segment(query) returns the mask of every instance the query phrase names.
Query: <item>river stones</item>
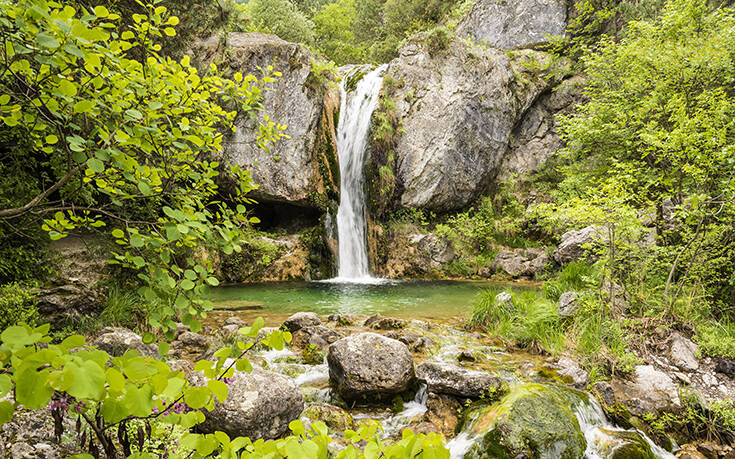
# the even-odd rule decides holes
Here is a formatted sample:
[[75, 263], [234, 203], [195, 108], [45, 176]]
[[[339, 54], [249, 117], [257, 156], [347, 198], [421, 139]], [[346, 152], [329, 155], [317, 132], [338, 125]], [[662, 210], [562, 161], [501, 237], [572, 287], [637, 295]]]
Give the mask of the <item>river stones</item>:
[[409, 349], [404, 343], [370, 332], [347, 336], [330, 345], [327, 357], [330, 380], [338, 393], [345, 399], [351, 401], [359, 400], [368, 402], [388, 399], [408, 389], [415, 376], [413, 363]]
[[142, 340], [141, 336], [128, 329], [120, 327], [107, 327], [102, 330], [100, 335], [92, 341], [93, 345], [113, 356], [118, 356], [122, 355], [128, 350], [134, 350], [144, 357], [159, 357], [157, 347], [151, 344], [145, 344]]
[[306, 327], [321, 325], [321, 321], [318, 315], [312, 312], [297, 312], [285, 320], [283, 324], [284, 328], [291, 332], [293, 332]]
[[246, 436], [252, 439], [275, 439], [289, 432], [289, 423], [298, 418], [304, 408], [304, 402], [300, 391], [291, 378], [256, 367], [250, 373], [236, 371], [230, 381], [228, 397], [224, 402], [217, 402], [212, 412], [204, 410], [205, 420], [200, 426], [203, 432], [223, 431], [232, 437]]
[[524, 384], [516, 387], [498, 403], [491, 405], [481, 405], [467, 410], [464, 415], [462, 431], [479, 437], [464, 457], [468, 459], [509, 459], [519, 457], [567, 459], [576, 459], [584, 457], [586, 442], [576, 417], [571, 407], [583, 397], [570, 390], [557, 387], [548, 387], [537, 384]]
[[490, 399], [497, 400], [507, 389], [500, 379], [488, 373], [464, 368], [446, 362], [424, 362], [418, 366], [416, 370], [417, 378], [426, 384], [429, 392], [441, 393], [463, 397], [475, 398], [486, 397]]

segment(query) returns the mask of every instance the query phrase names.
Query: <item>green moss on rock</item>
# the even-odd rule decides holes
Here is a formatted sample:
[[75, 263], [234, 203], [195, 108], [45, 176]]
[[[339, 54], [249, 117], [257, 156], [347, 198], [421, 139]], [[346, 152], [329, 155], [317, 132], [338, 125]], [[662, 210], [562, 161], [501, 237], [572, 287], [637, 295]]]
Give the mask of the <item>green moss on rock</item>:
[[559, 387], [549, 387], [537, 384], [525, 384], [516, 387], [497, 403], [470, 408], [465, 416], [463, 429], [471, 429], [481, 436], [466, 455], [467, 459], [496, 458], [502, 459], [519, 457], [540, 458], [576, 459], [583, 456], [586, 446], [585, 439], [581, 431], [576, 417], [570, 407], [580, 401], [582, 396], [573, 391]]

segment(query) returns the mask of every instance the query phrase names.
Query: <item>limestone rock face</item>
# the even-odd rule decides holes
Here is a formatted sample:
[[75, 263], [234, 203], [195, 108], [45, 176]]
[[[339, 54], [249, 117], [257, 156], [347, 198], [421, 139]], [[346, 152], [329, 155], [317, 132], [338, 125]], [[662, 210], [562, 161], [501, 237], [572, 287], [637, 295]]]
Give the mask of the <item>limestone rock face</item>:
[[289, 423], [299, 417], [304, 408], [304, 402], [300, 391], [291, 378], [255, 367], [251, 373], [235, 372], [229, 384], [229, 393], [224, 403], [217, 402], [213, 411], [204, 411], [206, 419], [200, 426], [204, 432], [224, 431], [231, 437], [246, 436], [252, 439], [275, 439], [287, 433]]
[[347, 400], [358, 400], [371, 401], [370, 399], [390, 397], [406, 390], [414, 379], [414, 367], [409, 348], [402, 342], [370, 332], [348, 336], [333, 343], [329, 348], [327, 358], [330, 380], [340, 395]]
[[45, 320], [60, 328], [64, 326], [80, 320], [82, 317], [99, 314], [104, 308], [104, 299], [99, 292], [80, 284], [68, 284], [39, 290], [36, 299], [36, 307]]
[[579, 294], [573, 291], [563, 292], [559, 299], [558, 306], [559, 315], [564, 318], [573, 316], [579, 308]]
[[440, 53], [430, 54], [418, 39], [403, 46], [398, 58], [390, 63], [386, 72], [383, 89], [396, 105], [398, 116], [402, 123], [402, 130], [395, 149], [395, 196], [390, 197], [399, 207], [414, 208], [443, 212], [464, 207], [480, 195], [497, 172], [507, 150], [514, 126], [538, 97], [555, 82], [545, 78], [546, 71], [534, 66], [522, 65], [532, 61], [545, 63], [549, 57], [544, 53], [528, 50], [515, 52], [512, 57], [498, 50], [471, 46], [456, 40]]
[[[233, 163], [250, 171], [259, 188], [252, 195], [260, 201], [284, 202], [325, 210], [329, 199], [337, 199], [339, 182], [336, 149], [335, 124], [339, 107], [339, 93], [330, 85], [325, 83], [325, 78], [312, 74], [311, 61], [315, 56], [303, 46], [285, 41], [276, 36], [258, 33], [230, 33], [223, 36], [215, 36], [197, 45], [193, 51], [202, 67], [216, 59], [224, 60], [220, 67], [226, 74], [240, 73], [261, 76], [258, 66], [265, 69], [271, 66], [283, 75], [267, 86], [273, 89], [265, 92], [262, 112], [255, 118], [240, 114], [236, 122], [238, 130], [225, 141], [224, 156]], [[268, 115], [272, 121], [287, 125], [286, 133], [291, 139], [281, 139], [270, 148], [270, 154], [256, 146], [254, 129], [264, 121], [264, 115]]]
[[527, 47], [548, 42], [547, 35], [556, 36], [563, 35], [567, 20], [567, 2], [563, 0], [478, 0], [474, 5], [470, 13], [457, 27], [457, 35], [461, 37], [470, 36], [477, 42], [483, 42], [492, 47], [503, 49], [509, 49]]
[[488, 373], [464, 368], [459, 366], [442, 362], [425, 362], [416, 367], [417, 379], [426, 383], [428, 391], [463, 397], [478, 398], [489, 395], [498, 398], [505, 389], [502, 380]]

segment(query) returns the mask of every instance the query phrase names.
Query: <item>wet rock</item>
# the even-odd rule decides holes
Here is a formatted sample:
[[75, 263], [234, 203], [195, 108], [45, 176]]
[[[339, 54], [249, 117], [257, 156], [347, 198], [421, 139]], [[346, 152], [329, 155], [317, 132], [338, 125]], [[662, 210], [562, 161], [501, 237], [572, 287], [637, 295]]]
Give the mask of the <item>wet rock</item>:
[[579, 295], [577, 292], [570, 291], [562, 293], [559, 299], [558, 305], [559, 309], [559, 316], [565, 318], [573, 316], [579, 308]]
[[426, 419], [435, 426], [437, 431], [446, 437], [453, 435], [459, 422], [459, 414], [463, 408], [461, 403], [454, 397], [446, 394], [428, 393], [426, 405], [427, 406]]
[[338, 326], [350, 326], [354, 324], [357, 320], [357, 316], [350, 314], [332, 314], [328, 316], [328, 322], [334, 322]]
[[549, 262], [549, 258], [543, 249], [531, 248], [524, 249], [505, 249], [500, 251], [492, 262], [492, 267], [496, 270], [502, 271], [512, 277], [532, 277], [537, 273], [543, 270]]
[[699, 367], [697, 355], [699, 351], [699, 346], [698, 346], [690, 340], [678, 333], [674, 333], [671, 340], [670, 355], [671, 360], [679, 369], [686, 371], [696, 371]]
[[650, 365], [640, 365], [635, 367], [630, 381], [612, 381], [616, 399], [625, 405], [634, 416], [642, 416], [648, 413], [657, 413], [667, 411], [674, 411], [681, 406], [678, 391], [678, 387], [672, 378], [667, 374]]
[[606, 429], [600, 429], [596, 434], [595, 443], [602, 453], [602, 456], [610, 459], [655, 459], [656, 457], [652, 451], [650, 445], [646, 441], [638, 432], [632, 431], [621, 431]]
[[236, 371], [230, 380], [228, 398], [222, 403], [218, 401], [212, 411], [204, 410], [205, 420], [200, 426], [203, 432], [209, 433], [220, 430], [225, 432], [231, 437], [246, 436], [252, 439], [275, 439], [287, 433], [289, 423], [298, 418], [304, 408], [304, 402], [300, 391], [291, 378], [255, 367], [251, 373]]
[[227, 325], [237, 325], [241, 327], [247, 326], [247, 322], [244, 320], [236, 316], [230, 316], [225, 320], [224, 324]]
[[465, 459], [494, 458], [514, 458], [519, 457], [540, 458], [577, 459], [583, 457], [586, 446], [586, 442], [575, 415], [569, 408], [571, 404], [580, 402], [582, 396], [570, 390], [557, 387], [547, 387], [535, 384], [526, 384], [514, 388], [513, 391], [496, 404], [471, 408], [464, 413], [462, 431], [470, 431], [481, 436], [466, 454]]
[[715, 367], [715, 371], [721, 373], [731, 376], [735, 376], [735, 361], [726, 359], [722, 359], [717, 362]]
[[314, 344], [309, 344], [304, 347], [301, 353], [302, 358], [305, 363], [311, 365], [317, 365], [323, 363], [325, 359], [326, 354], [322, 351], [322, 347], [318, 345]]
[[478, 359], [477, 358], [474, 353], [468, 350], [462, 350], [457, 356], [457, 360], [461, 362], [474, 362]]
[[604, 229], [599, 226], [592, 225], [576, 231], [568, 231], [562, 235], [560, 244], [555, 251], [553, 257], [560, 264], [566, 264], [570, 262], [579, 260], [585, 257], [586, 253], [586, 246], [593, 244], [600, 240], [602, 237]]
[[464, 397], [475, 398], [485, 397], [489, 400], [497, 400], [507, 389], [505, 384], [498, 378], [488, 373], [463, 368], [459, 366], [442, 362], [424, 362], [416, 368], [417, 379], [427, 384], [428, 391]]
[[319, 324], [318, 326], [308, 326], [300, 329], [294, 332], [292, 337], [291, 346], [299, 348], [304, 348], [309, 345], [313, 345], [322, 348], [326, 348], [329, 344], [333, 343], [342, 337], [342, 334], [332, 329]]
[[117, 327], [107, 327], [102, 330], [100, 335], [92, 341], [92, 344], [114, 356], [120, 356], [130, 349], [137, 351], [141, 355], [147, 357], [158, 357], [158, 351], [155, 345], [143, 343], [141, 336], [128, 329]]
[[615, 392], [611, 384], [605, 381], [596, 381], [592, 386], [592, 390], [600, 401], [605, 405], [610, 406], [614, 405], [616, 403]]
[[80, 285], [67, 284], [52, 288], [39, 290], [36, 297], [36, 307], [45, 320], [51, 323], [54, 327], [59, 328], [81, 321], [84, 317], [97, 316], [103, 309], [105, 300], [97, 291]]
[[557, 373], [562, 376], [567, 377], [573, 384], [576, 388], [581, 389], [585, 388], [589, 381], [589, 374], [579, 366], [577, 362], [567, 357], [561, 357], [556, 364], [558, 368]]
[[412, 358], [408, 347], [399, 341], [373, 333], [361, 333], [343, 338], [330, 345], [327, 358], [329, 369], [330, 380], [339, 394], [347, 400], [377, 401], [377, 399], [389, 398], [408, 389], [415, 376]]
[[294, 314], [285, 320], [282, 326], [284, 328], [291, 332], [294, 332], [306, 327], [313, 327], [321, 325], [321, 321], [318, 315], [312, 312], [299, 312]]
[[394, 331], [388, 331], [384, 336], [400, 341], [407, 345], [412, 352], [419, 353], [424, 352], [433, 346], [434, 342], [429, 338], [413, 333], [401, 333]]
[[324, 403], [309, 403], [300, 417], [306, 418], [312, 421], [322, 421], [332, 430], [338, 432], [343, 432], [347, 429], [352, 429], [354, 426], [354, 421], [351, 415], [343, 409], [336, 406]]
[[[192, 54], [201, 68], [205, 68], [213, 61], [225, 62], [218, 67], [227, 75], [236, 72], [260, 74], [259, 68], [271, 67], [282, 74], [269, 86], [273, 89], [263, 94], [263, 114], [237, 117], [237, 131], [223, 142], [225, 157], [234, 164], [250, 171], [253, 179], [260, 186], [251, 193], [259, 202], [291, 203], [303, 207], [324, 209], [330, 198], [336, 198], [339, 183], [336, 153], [336, 138], [333, 121], [339, 108], [339, 95], [327, 82], [332, 78], [327, 74], [318, 81], [313, 77], [311, 62], [316, 58], [308, 49], [299, 44], [287, 42], [274, 35], [255, 33], [230, 33], [223, 37], [215, 36], [194, 46]], [[273, 120], [288, 126], [285, 132], [289, 136], [270, 146], [268, 152], [258, 147], [255, 138], [258, 125], [264, 121], [263, 115], [266, 111]]]
[[684, 444], [680, 450], [676, 452], [675, 457], [682, 459], [709, 459], [705, 455], [696, 450], [696, 446], [691, 444]]
[[503, 49], [519, 48], [532, 46], [548, 42], [550, 36], [563, 36], [567, 19], [567, 3], [563, 0], [516, 0], [500, 2], [496, 0], [480, 0], [475, 3], [470, 13], [457, 27], [457, 35], [463, 37], [470, 35], [475, 42], [483, 42], [488, 46]]
[[388, 317], [384, 317], [379, 314], [375, 314], [367, 319], [364, 323], [364, 326], [371, 328], [375, 330], [392, 330], [405, 328], [407, 324], [405, 320], [396, 318]]
[[410, 430], [417, 434], [422, 434], [427, 435], [431, 433], [440, 433], [437, 427], [433, 423], [426, 421], [422, 421], [424, 422], [412, 423], [399, 430], [402, 435], [404, 430]]

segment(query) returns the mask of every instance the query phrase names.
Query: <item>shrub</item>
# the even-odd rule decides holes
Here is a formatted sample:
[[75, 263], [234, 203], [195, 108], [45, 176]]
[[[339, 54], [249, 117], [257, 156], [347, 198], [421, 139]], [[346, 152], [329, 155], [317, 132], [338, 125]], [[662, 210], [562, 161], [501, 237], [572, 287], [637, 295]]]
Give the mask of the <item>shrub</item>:
[[446, 27], [440, 26], [429, 31], [426, 36], [425, 42], [428, 50], [431, 55], [434, 55], [446, 49], [451, 41], [451, 35], [449, 31]]
[[288, 0], [257, 0], [251, 3], [250, 12], [254, 23], [259, 30], [275, 34], [284, 40], [302, 43], [309, 45], [314, 43], [315, 37], [314, 24], [300, 11]]
[[20, 322], [24, 322], [30, 325], [35, 325], [38, 319], [38, 314], [35, 303], [35, 295], [32, 290], [18, 283], [10, 283], [0, 287], [0, 330], [3, 330], [10, 326], [18, 324]]

